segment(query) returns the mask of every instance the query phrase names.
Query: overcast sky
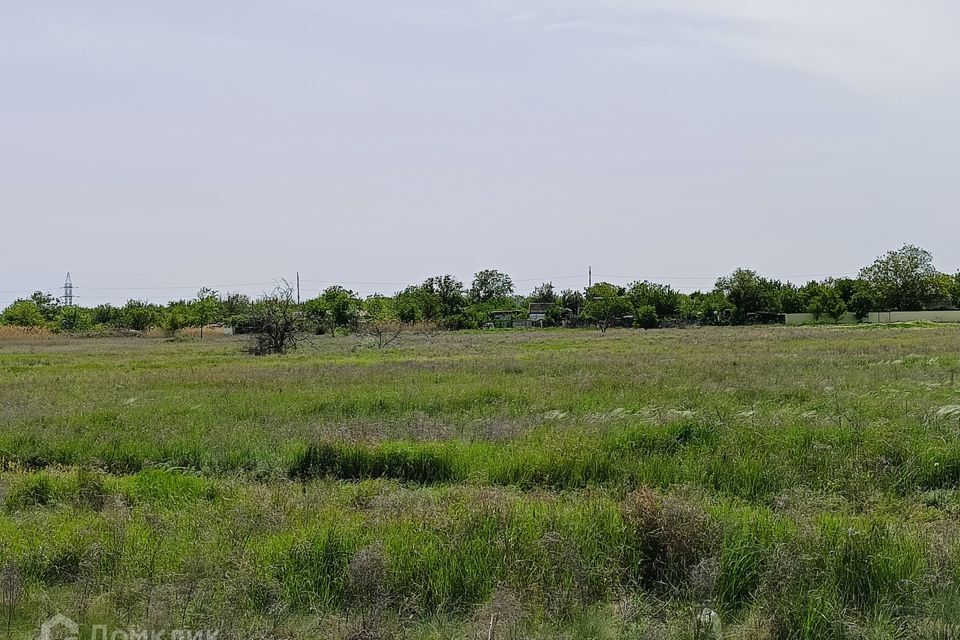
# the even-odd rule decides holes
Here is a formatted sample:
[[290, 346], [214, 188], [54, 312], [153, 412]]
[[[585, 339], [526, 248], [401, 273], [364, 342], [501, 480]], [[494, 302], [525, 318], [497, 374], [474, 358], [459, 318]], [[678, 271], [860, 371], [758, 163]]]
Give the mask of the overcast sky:
[[0, 305], [36, 288], [55, 290], [71, 270], [80, 303], [190, 297], [200, 285], [258, 293], [299, 269], [307, 295], [336, 280], [367, 294], [450, 271], [468, 282], [474, 271], [493, 267], [510, 273], [523, 293], [545, 278], [561, 288], [585, 286], [588, 264], [598, 280], [656, 279], [690, 291], [741, 265], [797, 281], [855, 271], [885, 250], [910, 242], [928, 248], [944, 271], [960, 268], [960, 42], [960, 4], [943, 0], [429, 0], [332, 2], [314, 0], [125, 2], [5, 2], [0, 38]]

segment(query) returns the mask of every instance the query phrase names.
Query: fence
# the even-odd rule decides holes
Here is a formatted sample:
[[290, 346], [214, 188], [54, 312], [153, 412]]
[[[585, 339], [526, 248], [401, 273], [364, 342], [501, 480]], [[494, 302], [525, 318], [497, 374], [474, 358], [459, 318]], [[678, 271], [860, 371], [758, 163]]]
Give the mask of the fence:
[[[872, 312], [862, 321], [866, 323], [890, 323], [919, 321], [942, 322], [960, 322], [960, 310], [945, 310], [941, 311], [894, 311]], [[790, 325], [798, 325], [812, 323], [817, 321], [812, 313], [796, 313], [792, 314], [785, 314], [785, 324]], [[857, 323], [856, 316], [852, 313], [847, 313], [838, 322], [843, 323]], [[829, 320], [826, 316], [822, 316], [821, 321]]]

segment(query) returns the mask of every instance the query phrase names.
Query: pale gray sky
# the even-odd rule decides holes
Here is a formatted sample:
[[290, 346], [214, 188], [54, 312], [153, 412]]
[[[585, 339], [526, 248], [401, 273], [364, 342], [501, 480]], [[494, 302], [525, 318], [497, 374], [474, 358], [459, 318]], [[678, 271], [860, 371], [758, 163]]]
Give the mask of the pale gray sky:
[[852, 273], [883, 251], [911, 242], [931, 250], [943, 271], [959, 268], [960, 48], [955, 33], [960, 5], [944, 0], [552, 0], [321, 2], [315, 0], [160, 2], [7, 0], [0, 26], [0, 305], [36, 288], [54, 290], [71, 270], [81, 303], [189, 296], [201, 285], [258, 293], [300, 269], [306, 293], [340, 280], [360, 292], [388, 291], [438, 273], [470, 274], [488, 266], [510, 272], [523, 292], [545, 277], [561, 288], [584, 286], [587, 265], [610, 280], [658, 279], [689, 291], [740, 265], [801, 281], [812, 275]]

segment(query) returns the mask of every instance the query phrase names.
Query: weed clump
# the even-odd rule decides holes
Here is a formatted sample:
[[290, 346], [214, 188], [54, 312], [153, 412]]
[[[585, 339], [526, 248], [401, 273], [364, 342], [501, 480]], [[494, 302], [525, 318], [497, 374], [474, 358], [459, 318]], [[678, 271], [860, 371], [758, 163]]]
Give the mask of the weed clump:
[[630, 542], [637, 564], [633, 569], [634, 574], [644, 586], [669, 594], [679, 594], [687, 589], [694, 568], [703, 561], [716, 553], [719, 527], [709, 514], [697, 505], [669, 496], [661, 496], [649, 489], [640, 489], [627, 495], [621, 506], [623, 518], [629, 528]]
[[32, 473], [17, 479], [12, 484], [6, 496], [5, 503], [7, 509], [13, 511], [26, 508], [46, 505], [52, 502], [59, 494], [59, 489], [52, 478], [45, 473]]
[[519, 640], [522, 636], [523, 625], [525, 620], [525, 611], [524, 606], [517, 594], [509, 587], [501, 585], [496, 588], [490, 600], [486, 603], [477, 607], [473, 615], [472, 624], [474, 631], [474, 637], [485, 638], [496, 638], [500, 640]]
[[387, 558], [382, 543], [378, 543], [360, 549], [350, 561], [347, 572], [346, 590], [349, 598], [354, 605], [366, 611], [377, 612], [385, 606], [388, 594]]
[[78, 468], [74, 477], [73, 498], [74, 504], [79, 508], [100, 511], [106, 503], [109, 494], [105, 487], [103, 478], [100, 473], [82, 468]]
[[448, 452], [418, 444], [394, 443], [372, 446], [344, 442], [311, 444], [296, 456], [288, 470], [288, 475], [295, 479], [304, 480], [321, 477], [357, 480], [372, 478], [389, 478], [424, 483], [446, 482], [455, 479], [454, 466]]

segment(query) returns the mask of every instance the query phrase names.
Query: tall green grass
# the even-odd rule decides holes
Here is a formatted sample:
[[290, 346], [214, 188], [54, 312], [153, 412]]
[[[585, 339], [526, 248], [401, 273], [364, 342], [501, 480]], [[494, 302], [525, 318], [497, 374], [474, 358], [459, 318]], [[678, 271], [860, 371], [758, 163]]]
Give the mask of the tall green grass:
[[38, 619], [64, 610], [89, 627], [98, 622], [223, 629], [223, 636], [367, 638], [492, 637], [692, 637], [694, 615], [705, 606], [718, 613], [732, 638], [951, 637], [960, 627], [960, 537], [954, 521], [960, 510], [960, 450], [952, 407], [960, 402], [951, 372], [960, 364], [960, 336], [955, 329], [891, 330], [757, 328], [647, 332], [530, 332], [409, 336], [395, 349], [368, 351], [351, 338], [328, 339], [289, 357], [249, 359], [230, 341], [183, 343], [95, 340], [0, 347], [0, 582], [22, 581], [23, 594], [12, 611], [13, 627], [34, 638]]

